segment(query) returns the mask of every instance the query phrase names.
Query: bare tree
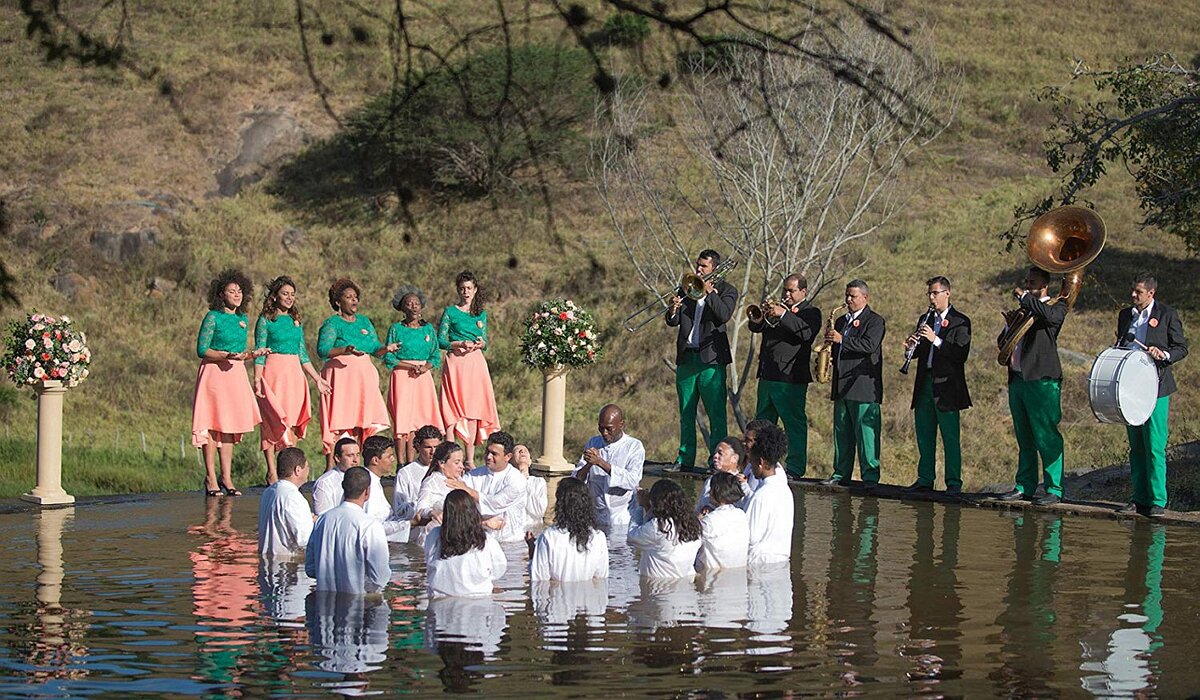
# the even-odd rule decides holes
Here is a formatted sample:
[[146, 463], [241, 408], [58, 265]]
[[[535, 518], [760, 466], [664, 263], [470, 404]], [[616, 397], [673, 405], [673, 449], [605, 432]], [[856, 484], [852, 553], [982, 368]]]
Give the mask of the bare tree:
[[[813, 294], [851, 271], [855, 243], [881, 230], [903, 203], [895, 185], [907, 158], [943, 131], [956, 106], [957, 82], [941, 69], [928, 46], [918, 51], [902, 50], [868, 29], [847, 32], [836, 50], [876, 69], [875, 75], [912, 108], [903, 119], [885, 102], [783, 51], [735, 49], [698, 61], [696, 74], [673, 116], [680, 129], [650, 138], [654, 116], [646, 88], [619, 89], [596, 112], [592, 175], [619, 237], [645, 288], [658, 291], [670, 286], [700, 246], [719, 241], [742, 262], [733, 281], [749, 302], [774, 297], [787, 273], [805, 273]], [[733, 413], [741, 426], [748, 420], [740, 404], [756, 359], [752, 342], [741, 349], [747, 320], [742, 312], [735, 316], [729, 336], [735, 357], [729, 390]]]

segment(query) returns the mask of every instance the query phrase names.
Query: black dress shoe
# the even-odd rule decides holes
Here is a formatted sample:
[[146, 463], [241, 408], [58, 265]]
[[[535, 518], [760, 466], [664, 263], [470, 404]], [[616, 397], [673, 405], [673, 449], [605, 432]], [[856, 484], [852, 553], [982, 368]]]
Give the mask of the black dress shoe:
[[1059, 496], [1049, 493], [1032, 499], [1032, 504], [1039, 506], [1046, 506], [1055, 505], [1061, 503], [1061, 499]]
[[1126, 515], [1135, 515], [1138, 511], [1138, 505], [1133, 502], [1129, 502], [1115, 511], [1117, 514]]
[[1007, 501], [1014, 501], [1019, 500], [1025, 497], [1023, 493], [1018, 489], [1015, 488], [1007, 492], [995, 496], [996, 500]]
[[1149, 509], [1147, 515], [1151, 518], [1163, 518], [1166, 514], [1166, 508], [1158, 506], [1154, 506]]
[[878, 482], [864, 482], [862, 486], [862, 490], [866, 493], [870, 494], [874, 492], [879, 486]]
[[916, 481], [910, 485], [905, 488], [906, 491], [915, 492], [932, 492], [933, 488]]
[[951, 496], [961, 496], [961, 486], [948, 486], [945, 491], [946, 495]]

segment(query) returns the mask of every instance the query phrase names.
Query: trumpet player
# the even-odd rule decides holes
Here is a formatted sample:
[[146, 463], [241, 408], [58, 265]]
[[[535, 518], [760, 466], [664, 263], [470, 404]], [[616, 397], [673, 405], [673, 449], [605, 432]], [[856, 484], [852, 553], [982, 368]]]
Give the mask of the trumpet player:
[[[705, 279], [704, 296], [697, 300], [677, 295], [671, 298], [665, 317], [666, 326], [678, 328], [676, 347], [676, 383], [680, 422], [680, 445], [675, 465], [681, 469], [694, 470], [696, 456], [696, 414], [699, 401], [703, 401], [705, 411], [710, 421], [709, 458], [721, 440], [727, 436], [726, 387], [726, 370], [732, 359], [725, 327], [737, 307], [738, 292], [730, 283], [711, 279]], [[695, 273], [703, 278], [710, 277], [721, 261], [721, 255], [712, 249], [704, 249], [695, 260]]]
[[941, 432], [944, 454], [944, 477], [947, 493], [953, 495], [961, 493], [962, 482], [961, 475], [960, 411], [971, 407], [971, 401], [965, 377], [965, 366], [971, 344], [971, 320], [950, 305], [951, 283], [945, 276], [936, 276], [927, 280], [928, 312], [922, 315], [914, 332], [904, 342], [906, 354], [917, 366], [911, 407], [914, 412], [915, 433], [919, 454], [916, 480], [909, 489], [926, 491], [933, 490], [936, 474], [937, 434]]
[[810, 367], [812, 345], [821, 328], [822, 320], [821, 312], [807, 301], [807, 280], [803, 274], [793, 274], [784, 279], [782, 301], [766, 300], [755, 314], [748, 310], [750, 332], [762, 334], [758, 371], [758, 388], [756, 419], [775, 423], [781, 419], [788, 439], [786, 471], [792, 478], [802, 478], [806, 473], [807, 434], [806, 399], [808, 386], [813, 380]]
[[877, 486], [880, 478], [881, 420], [881, 404], [883, 396], [882, 359], [882, 346], [886, 330], [885, 319], [868, 307], [869, 291], [867, 283], [859, 278], [846, 285], [845, 297], [848, 312], [836, 321], [825, 337], [833, 345], [833, 372], [831, 384], [831, 397], [834, 403], [834, 475], [822, 483], [849, 486], [852, 477], [855, 455], [857, 450], [861, 478], [868, 491]]

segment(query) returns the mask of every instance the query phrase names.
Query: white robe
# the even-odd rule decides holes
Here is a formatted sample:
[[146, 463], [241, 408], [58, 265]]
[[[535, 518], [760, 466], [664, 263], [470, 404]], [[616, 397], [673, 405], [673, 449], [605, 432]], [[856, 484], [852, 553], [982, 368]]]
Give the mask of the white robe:
[[611, 465], [611, 474], [596, 466], [584, 471], [585, 461], [581, 456], [576, 465], [576, 477], [582, 479], [586, 474], [586, 480], [594, 500], [598, 518], [598, 524], [609, 532], [624, 531], [628, 526], [630, 515], [630, 503], [642, 477], [645, 458], [645, 450], [640, 440], [624, 433], [621, 438], [607, 445], [601, 436], [590, 437], [584, 450], [592, 448], [599, 450], [601, 457]]
[[749, 522], [749, 564], [767, 564], [788, 561], [790, 557], [794, 517], [794, 499], [785, 475], [778, 467], [775, 474], [759, 482], [758, 487], [751, 495], [746, 506], [746, 511]]
[[[423, 517], [429, 517], [443, 509], [445, 497], [450, 491], [445, 475], [440, 472], [434, 472], [422, 481], [415, 506], [415, 513]], [[428, 531], [432, 525], [413, 528], [408, 541], [423, 546]]]
[[[639, 576], [643, 578], [693, 578], [695, 573], [694, 563], [701, 545], [701, 538], [688, 542], [680, 542], [674, 532], [663, 533], [660, 529], [658, 519], [637, 517], [632, 525], [627, 538], [628, 544], [639, 551]], [[642, 511], [638, 510], [637, 515], [642, 515]]]
[[441, 527], [430, 528], [427, 534], [424, 545], [426, 564], [427, 586], [430, 597], [452, 596], [457, 597], [475, 597], [491, 595], [495, 583], [507, 570], [507, 560], [498, 542], [494, 538], [486, 537], [484, 549], [475, 549], [463, 554], [441, 560]]
[[315, 590], [361, 594], [381, 591], [390, 579], [389, 551], [382, 524], [377, 520], [367, 515], [359, 505], [349, 502], [345, 502], [318, 518], [305, 552], [305, 568], [307, 575], [316, 580]]
[[529, 476], [527, 480], [526, 515], [526, 530], [532, 530], [544, 524], [544, 519], [548, 504], [547, 483], [545, 477]]
[[602, 531], [594, 530], [586, 551], [580, 552], [566, 530], [552, 525], [538, 536], [530, 561], [529, 572], [531, 581], [556, 581], [565, 582], [584, 581], [597, 578], [607, 578], [609, 574], [607, 538]]
[[368, 469], [371, 480], [369, 490], [369, 496], [364, 509], [367, 515], [377, 520], [383, 524], [385, 535], [389, 541], [398, 542], [408, 542], [411, 528], [411, 514], [407, 517], [393, 517], [393, 509], [388, 499], [380, 477]]
[[[710, 476], [704, 482], [701, 495], [697, 502], [695, 510], [698, 513], [705, 508], [714, 509], [715, 505], [711, 500], [711, 483], [712, 477]], [[739, 481], [744, 500], [752, 492], [748, 479], [747, 481]]]
[[420, 491], [421, 483], [428, 470], [428, 465], [423, 465], [416, 461], [413, 461], [399, 469], [396, 474], [392, 504], [393, 515], [397, 516], [409, 511], [408, 518], [415, 514], [415, 508]]
[[260, 500], [258, 519], [258, 542], [260, 555], [265, 558], [290, 556], [298, 554], [306, 545], [313, 528], [313, 517], [308, 503], [294, 483], [281, 479], [264, 491]]
[[344, 494], [342, 487], [342, 482], [344, 478], [344, 472], [334, 466], [315, 480], [313, 488], [313, 512], [318, 516], [336, 507], [342, 502]]
[[504, 469], [494, 473], [485, 466], [471, 470], [464, 478], [464, 482], [479, 494], [478, 506], [483, 517], [501, 516], [504, 520], [504, 526], [498, 531], [488, 530], [489, 537], [494, 537], [501, 543], [523, 541], [526, 527], [526, 515], [527, 477], [515, 467], [507, 464]]
[[702, 545], [696, 560], [696, 568], [701, 570], [738, 568], [747, 566], [749, 535], [748, 515], [733, 505], [726, 504], [708, 513], [701, 521]]

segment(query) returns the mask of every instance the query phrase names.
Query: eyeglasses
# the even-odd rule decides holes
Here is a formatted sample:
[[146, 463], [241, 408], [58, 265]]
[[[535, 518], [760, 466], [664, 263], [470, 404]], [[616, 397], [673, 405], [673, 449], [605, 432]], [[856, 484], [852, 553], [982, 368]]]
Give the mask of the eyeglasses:
[[950, 290], [932, 290], [927, 293], [930, 296], [937, 296], [941, 294], [948, 294]]

